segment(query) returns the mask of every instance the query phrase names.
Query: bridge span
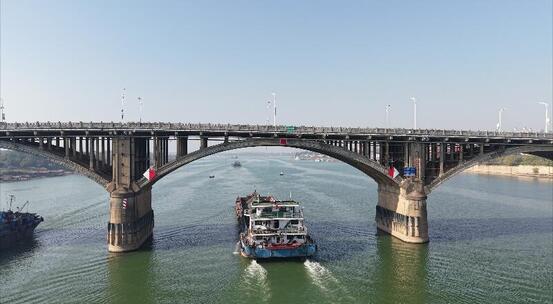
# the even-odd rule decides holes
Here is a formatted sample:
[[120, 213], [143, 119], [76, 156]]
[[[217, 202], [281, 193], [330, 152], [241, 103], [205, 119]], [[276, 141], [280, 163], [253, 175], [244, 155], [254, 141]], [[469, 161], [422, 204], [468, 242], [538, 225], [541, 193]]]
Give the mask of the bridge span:
[[[378, 228], [406, 242], [423, 243], [429, 241], [426, 202], [427, 196], [442, 183], [459, 172], [481, 162], [511, 154], [528, 153], [553, 160], [553, 133], [532, 133], [448, 130], [282, 126], [172, 123], [37, 122], [33, 123], [0, 123], [0, 147], [41, 156], [86, 176], [104, 187], [109, 193], [110, 218], [107, 227], [108, 251], [119, 252], [138, 249], [153, 233], [154, 213], [151, 204], [151, 188], [160, 179], [186, 164], [210, 155], [235, 149], [264, 146], [277, 146], [298, 148], [324, 154], [344, 162], [360, 170], [378, 183], [378, 200], [375, 219]], [[142, 174], [151, 166], [156, 170], [157, 178], [148, 181]], [[191, 140], [199, 140], [199, 148], [194, 151], [189, 150]], [[398, 168], [398, 176], [389, 176], [390, 168]], [[176, 151], [176, 158], [170, 158], [169, 150]]]

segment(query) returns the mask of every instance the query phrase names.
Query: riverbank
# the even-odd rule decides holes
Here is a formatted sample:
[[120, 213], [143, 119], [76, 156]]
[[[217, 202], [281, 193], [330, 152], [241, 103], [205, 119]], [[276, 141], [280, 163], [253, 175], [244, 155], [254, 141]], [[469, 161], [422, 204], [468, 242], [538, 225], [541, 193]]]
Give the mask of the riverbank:
[[542, 166], [522, 165], [516, 166], [494, 165], [477, 165], [465, 170], [465, 172], [479, 174], [499, 175], [504, 176], [514, 176], [531, 177], [538, 178], [553, 179], [553, 166]]
[[6, 182], [25, 181], [40, 178], [62, 176], [71, 174], [74, 172], [68, 170], [60, 169], [54, 169], [56, 170], [41, 168], [34, 169], [30, 168], [28, 169], [16, 169], [0, 170], [0, 182]]

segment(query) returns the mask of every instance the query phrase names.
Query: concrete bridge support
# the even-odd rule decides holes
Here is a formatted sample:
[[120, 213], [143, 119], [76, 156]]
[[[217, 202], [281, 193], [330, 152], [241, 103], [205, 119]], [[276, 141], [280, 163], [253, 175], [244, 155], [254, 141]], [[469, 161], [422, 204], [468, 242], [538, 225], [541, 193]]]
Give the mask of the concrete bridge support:
[[378, 204], [376, 208], [376, 214], [375, 218], [378, 229], [409, 243], [424, 243], [428, 242], [428, 227], [426, 203], [426, 196], [421, 182], [416, 182], [406, 181], [399, 187], [381, 184], [378, 186]]
[[[151, 187], [139, 187], [135, 181], [149, 165], [149, 158], [145, 156], [149, 146], [147, 140], [141, 138], [121, 137], [114, 137], [112, 143], [113, 179], [106, 189], [110, 192], [110, 216], [107, 235], [108, 247], [109, 252], [120, 252], [136, 250], [153, 234], [154, 216], [151, 206]], [[161, 148], [163, 142], [159, 141], [159, 147]], [[158, 156], [163, 157], [162, 153]]]
[[108, 244], [108, 250], [111, 252], [122, 252], [136, 250], [148, 239], [152, 236], [154, 224], [154, 215], [151, 206], [151, 188], [147, 189], [143, 189], [138, 192], [126, 191], [115, 191], [110, 193], [110, 217], [107, 236]]
[[188, 154], [188, 137], [186, 136], [177, 136], [177, 151], [176, 155], [177, 159], [178, 159]]

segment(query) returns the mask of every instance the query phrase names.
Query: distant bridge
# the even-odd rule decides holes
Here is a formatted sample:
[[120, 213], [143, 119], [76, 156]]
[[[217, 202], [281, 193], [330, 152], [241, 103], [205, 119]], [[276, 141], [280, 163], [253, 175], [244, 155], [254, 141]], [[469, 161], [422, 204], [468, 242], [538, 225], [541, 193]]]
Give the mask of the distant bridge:
[[[428, 241], [426, 197], [439, 185], [456, 174], [478, 163], [510, 154], [528, 153], [553, 160], [553, 133], [469, 131], [451, 130], [322, 127], [172, 123], [37, 122], [33, 123], [0, 123], [0, 147], [45, 157], [90, 178], [104, 187], [110, 194], [110, 220], [108, 224], [108, 250], [113, 251], [127, 251], [139, 248], [152, 234], [154, 224], [151, 203], [151, 187], [160, 179], [188, 163], [213, 154], [240, 148], [264, 146], [278, 146], [298, 148], [324, 154], [342, 161], [360, 170], [378, 183], [378, 204], [376, 208], [376, 219], [377, 227], [406, 242], [421, 243]], [[158, 176], [150, 182], [141, 175], [151, 166], [156, 170]], [[199, 150], [189, 151], [189, 140], [199, 140]], [[400, 174], [394, 178], [388, 174], [391, 167], [397, 168]], [[176, 158], [170, 159], [169, 150], [176, 151]], [[405, 175], [403, 168], [411, 168], [412, 174]]]

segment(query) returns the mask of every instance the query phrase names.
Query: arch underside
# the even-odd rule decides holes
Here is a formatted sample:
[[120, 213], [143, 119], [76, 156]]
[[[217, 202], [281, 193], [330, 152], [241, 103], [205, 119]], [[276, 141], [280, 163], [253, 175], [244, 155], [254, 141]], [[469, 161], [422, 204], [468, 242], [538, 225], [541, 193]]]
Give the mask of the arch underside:
[[447, 171], [442, 175], [435, 179], [425, 187], [426, 193], [429, 193], [435, 189], [440, 185], [452, 177], [460, 173], [469, 168], [484, 162], [486, 162], [496, 158], [523, 153], [529, 154], [553, 160], [553, 146], [518, 146], [510, 148], [501, 149], [478, 156], [459, 165]]
[[253, 147], [274, 146], [296, 148], [311, 151], [329, 156], [344, 162], [358, 169], [373, 179], [380, 184], [382, 183], [399, 187], [401, 180], [400, 176], [394, 179], [388, 176], [388, 172], [386, 168], [380, 164], [371, 160], [365, 156], [352, 152], [340, 147], [329, 145], [323, 142], [310, 140], [292, 139], [287, 139], [284, 144], [277, 138], [273, 139], [251, 139], [225, 142], [220, 144], [195, 151], [161, 167], [157, 170], [156, 179], [152, 181], [148, 181], [144, 178], [138, 181], [138, 186], [143, 187], [150, 186], [165, 176], [179, 168], [189, 163], [214, 154], [237, 149]]
[[12, 142], [10, 141], [0, 140], [0, 148], [11, 150], [33, 155], [39, 157], [46, 159], [67, 169], [78, 173], [92, 180], [101, 186], [105, 189], [109, 181], [107, 177], [101, 175], [96, 172], [91, 170], [83, 165], [66, 158], [62, 156], [57, 153], [45, 150], [42, 150], [37, 147], [31, 145]]

